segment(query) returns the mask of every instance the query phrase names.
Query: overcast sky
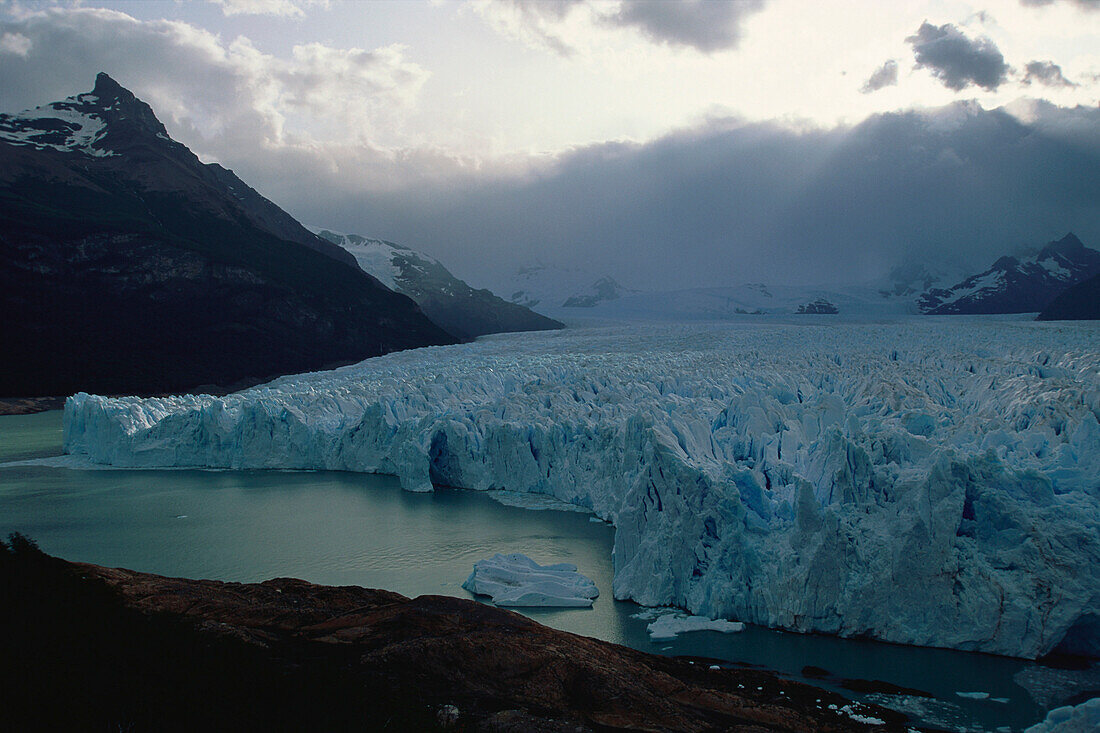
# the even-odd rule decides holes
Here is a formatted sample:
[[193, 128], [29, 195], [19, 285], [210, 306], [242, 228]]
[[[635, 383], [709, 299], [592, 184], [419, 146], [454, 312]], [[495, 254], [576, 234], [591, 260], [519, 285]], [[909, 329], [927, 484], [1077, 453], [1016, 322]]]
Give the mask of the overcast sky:
[[878, 277], [905, 260], [961, 260], [984, 267], [998, 255], [1073, 232], [1100, 249], [1100, 0], [827, 0], [607, 0], [461, 0], [339, 3], [284, 0], [145, 2], [0, 3], [0, 111], [17, 111], [88, 90], [101, 69], [151, 104], [170, 132], [205, 160], [221, 162], [305, 223], [391, 239], [428, 252], [477, 285], [496, 285], [509, 271], [535, 260], [607, 272], [635, 287], [714, 285], [750, 281], [851, 282]]

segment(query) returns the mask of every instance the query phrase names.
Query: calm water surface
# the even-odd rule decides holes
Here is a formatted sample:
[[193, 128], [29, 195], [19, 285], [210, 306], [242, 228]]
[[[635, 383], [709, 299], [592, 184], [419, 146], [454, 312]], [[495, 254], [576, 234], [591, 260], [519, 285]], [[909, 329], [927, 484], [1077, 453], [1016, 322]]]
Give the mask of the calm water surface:
[[[991, 656], [777, 632], [751, 626], [738, 635], [709, 632], [682, 635], [674, 642], [650, 643], [637, 605], [611, 599], [613, 529], [581, 513], [522, 509], [500, 505], [481, 492], [454, 490], [417, 494], [402, 491], [394, 477], [337, 472], [76, 470], [38, 466], [0, 467], [0, 534], [19, 531], [35, 539], [45, 551], [69, 559], [176, 576], [253, 582], [286, 575], [324, 584], [349, 584], [390, 589], [409, 596], [432, 594], [473, 597], [460, 586], [477, 560], [497, 552], [523, 552], [541, 563], [570, 562], [595, 581], [602, 594], [591, 610], [529, 610], [524, 613], [547, 625], [657, 653], [710, 657], [733, 663], [761, 665], [798, 678], [804, 665], [823, 667], [838, 677], [874, 679], [931, 692], [936, 700], [882, 698], [875, 701], [910, 712], [924, 722], [961, 730], [1019, 729], [1040, 719], [1046, 708], [1013, 679], [1040, 678], [1054, 686], [1087, 685], [1089, 679], [1023, 662]], [[60, 411], [24, 416], [0, 416], [0, 463], [61, 454]], [[1008, 703], [958, 698], [958, 691], [982, 691]]]

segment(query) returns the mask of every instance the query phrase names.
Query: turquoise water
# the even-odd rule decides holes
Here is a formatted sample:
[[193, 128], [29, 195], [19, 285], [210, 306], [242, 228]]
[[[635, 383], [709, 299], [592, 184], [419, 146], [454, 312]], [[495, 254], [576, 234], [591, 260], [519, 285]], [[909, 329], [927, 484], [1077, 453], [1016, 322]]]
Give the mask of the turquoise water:
[[[324, 584], [350, 584], [390, 589], [406, 595], [437, 594], [472, 597], [460, 587], [476, 560], [498, 552], [523, 552], [541, 562], [572, 562], [596, 582], [602, 594], [591, 610], [529, 610], [524, 613], [547, 625], [657, 653], [703, 656], [735, 663], [759, 665], [797, 677], [806, 664], [821, 667], [840, 677], [883, 680], [937, 695], [934, 701], [885, 698], [876, 701], [919, 714], [922, 721], [956, 729], [991, 730], [1004, 725], [1017, 730], [1042, 718], [1044, 707], [1013, 679], [1018, 675], [1053, 678], [1052, 684], [1085, 684], [1071, 675], [1020, 661], [984, 655], [785, 633], [754, 627], [729, 635], [707, 632], [683, 635], [673, 642], [650, 643], [637, 605], [611, 599], [613, 529], [581, 513], [529, 510], [503, 506], [479, 491], [443, 490], [424, 495], [404, 492], [393, 477], [336, 472], [75, 470], [37, 466], [0, 467], [0, 534], [19, 531], [35, 539], [45, 551], [68, 559], [176, 576], [246, 581], [289, 575]], [[0, 462], [60, 454], [60, 411], [27, 416], [0, 416]], [[963, 700], [955, 692], [981, 691], [1009, 702]]]

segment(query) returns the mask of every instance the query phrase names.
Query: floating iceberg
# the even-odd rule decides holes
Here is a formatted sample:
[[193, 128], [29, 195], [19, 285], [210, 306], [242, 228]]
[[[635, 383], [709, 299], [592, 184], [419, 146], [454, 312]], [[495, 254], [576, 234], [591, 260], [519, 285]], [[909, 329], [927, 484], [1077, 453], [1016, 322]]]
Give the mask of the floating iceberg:
[[673, 639], [680, 634], [699, 631], [714, 631], [722, 633], [730, 633], [739, 632], [744, 629], [744, 623], [683, 614], [675, 612], [671, 612], [659, 616], [646, 627], [651, 641], [665, 641]]
[[499, 554], [475, 563], [473, 571], [462, 587], [477, 595], [490, 595], [496, 606], [527, 607], [591, 607], [599, 592], [592, 580], [578, 572], [576, 565], [565, 563], [541, 566], [527, 556], [519, 553]]
[[438, 485], [538, 494], [588, 510], [616, 526], [614, 595], [652, 606], [675, 605], [698, 615], [782, 628], [1031, 657], [1053, 650], [1100, 653], [1100, 379], [1100, 324], [917, 318], [890, 323], [789, 323], [763, 316], [749, 324], [643, 324], [488, 337], [471, 344], [399, 352], [328, 372], [292, 376], [225, 397], [107, 398], [79, 393], [66, 403], [64, 426], [67, 451], [115, 466], [325, 469], [396, 474], [406, 489], [425, 492]]

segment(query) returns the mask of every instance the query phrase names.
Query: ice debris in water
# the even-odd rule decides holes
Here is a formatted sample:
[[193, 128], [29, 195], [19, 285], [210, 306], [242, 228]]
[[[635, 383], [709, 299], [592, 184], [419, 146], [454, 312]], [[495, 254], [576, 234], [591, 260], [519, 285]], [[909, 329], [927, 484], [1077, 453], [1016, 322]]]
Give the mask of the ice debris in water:
[[499, 554], [475, 563], [473, 571], [462, 586], [474, 594], [491, 596], [494, 604], [498, 606], [527, 607], [591, 607], [599, 592], [593, 581], [577, 571], [576, 564], [562, 563], [542, 566], [521, 553]]
[[109, 398], [78, 394], [67, 401], [64, 420], [67, 451], [118, 466], [330, 469], [394, 474], [408, 490], [431, 491], [433, 484], [540, 494], [590, 511], [615, 525], [614, 594], [650, 606], [673, 605], [699, 615], [790, 629], [1031, 657], [1052, 651], [1100, 653], [1100, 483], [1100, 323], [1059, 324], [958, 317], [881, 323], [649, 324], [495, 336], [467, 344], [394, 353], [333, 371], [293, 376], [224, 397]]

